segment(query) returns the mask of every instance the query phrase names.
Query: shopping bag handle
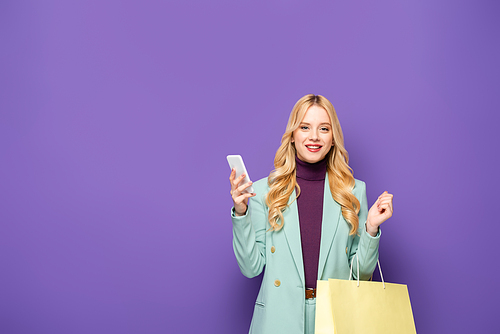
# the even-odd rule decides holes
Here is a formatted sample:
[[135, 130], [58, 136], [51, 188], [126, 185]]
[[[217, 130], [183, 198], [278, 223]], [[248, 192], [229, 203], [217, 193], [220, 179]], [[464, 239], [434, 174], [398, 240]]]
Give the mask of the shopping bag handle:
[[[357, 287], [359, 287], [359, 260], [357, 254], [355, 254], [357, 265]], [[384, 290], [385, 288], [385, 284], [379, 260], [377, 258], [377, 262], [381, 278], [383, 285]], [[349, 280], [351, 280], [352, 276], [353, 259], [351, 261]]]

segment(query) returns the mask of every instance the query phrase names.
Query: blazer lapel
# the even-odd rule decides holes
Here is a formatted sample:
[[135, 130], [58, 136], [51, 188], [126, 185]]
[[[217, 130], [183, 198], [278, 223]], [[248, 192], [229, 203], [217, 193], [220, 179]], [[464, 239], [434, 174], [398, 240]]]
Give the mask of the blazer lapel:
[[294, 260], [296, 267], [301, 279], [303, 284], [305, 284], [304, 269], [301, 245], [301, 241], [299, 221], [298, 214], [297, 201], [295, 200], [296, 194], [295, 189], [289, 199], [288, 208], [283, 212], [284, 220], [284, 224], [283, 228], [285, 235], [289, 248]]
[[332, 197], [329, 185], [328, 175], [327, 173], [325, 180], [324, 194], [321, 238], [320, 253], [318, 271], [318, 279], [321, 279], [329, 252], [337, 230], [341, 213], [341, 207]]

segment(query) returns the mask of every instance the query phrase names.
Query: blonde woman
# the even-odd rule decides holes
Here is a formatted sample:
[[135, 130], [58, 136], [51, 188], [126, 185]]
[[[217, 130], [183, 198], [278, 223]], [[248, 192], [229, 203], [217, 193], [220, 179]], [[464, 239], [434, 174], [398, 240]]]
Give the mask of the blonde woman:
[[[232, 211], [233, 231], [233, 247], [241, 272], [249, 278], [257, 276], [265, 269], [261, 287], [256, 301], [249, 333], [266, 334], [277, 334], [314, 333], [316, 281], [331, 278], [348, 279], [351, 261], [356, 253], [359, 259], [359, 279], [369, 279], [377, 262], [380, 233], [379, 226], [393, 214], [392, 194], [384, 192], [368, 211], [365, 183], [355, 179], [348, 163], [348, 154], [344, 147], [343, 134], [335, 111], [331, 103], [323, 96], [310, 94], [303, 97], [295, 104], [274, 160], [274, 169], [267, 178], [254, 182], [253, 186], [255, 193], [242, 192], [253, 183], [242, 184], [243, 176], [235, 179], [235, 170], [230, 175], [231, 193], [234, 204]], [[357, 265], [354, 260], [354, 274]]]

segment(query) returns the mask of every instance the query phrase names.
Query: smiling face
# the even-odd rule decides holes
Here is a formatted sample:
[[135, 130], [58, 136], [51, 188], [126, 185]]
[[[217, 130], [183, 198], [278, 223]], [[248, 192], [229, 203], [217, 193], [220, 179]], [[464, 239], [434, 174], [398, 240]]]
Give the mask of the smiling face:
[[292, 134], [292, 141], [295, 145], [297, 156], [301, 161], [312, 163], [321, 161], [327, 154], [333, 145], [333, 138], [332, 127], [329, 115], [324, 109], [317, 105], [312, 105], [306, 112], [299, 126]]

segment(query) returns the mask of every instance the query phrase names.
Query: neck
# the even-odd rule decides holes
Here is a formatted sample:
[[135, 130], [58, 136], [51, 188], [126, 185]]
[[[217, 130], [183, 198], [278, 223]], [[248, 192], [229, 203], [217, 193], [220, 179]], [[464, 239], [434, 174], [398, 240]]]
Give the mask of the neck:
[[326, 158], [320, 161], [315, 163], [308, 163], [303, 161], [296, 157], [296, 177], [307, 180], [324, 180], [325, 178], [327, 167], [327, 163]]

